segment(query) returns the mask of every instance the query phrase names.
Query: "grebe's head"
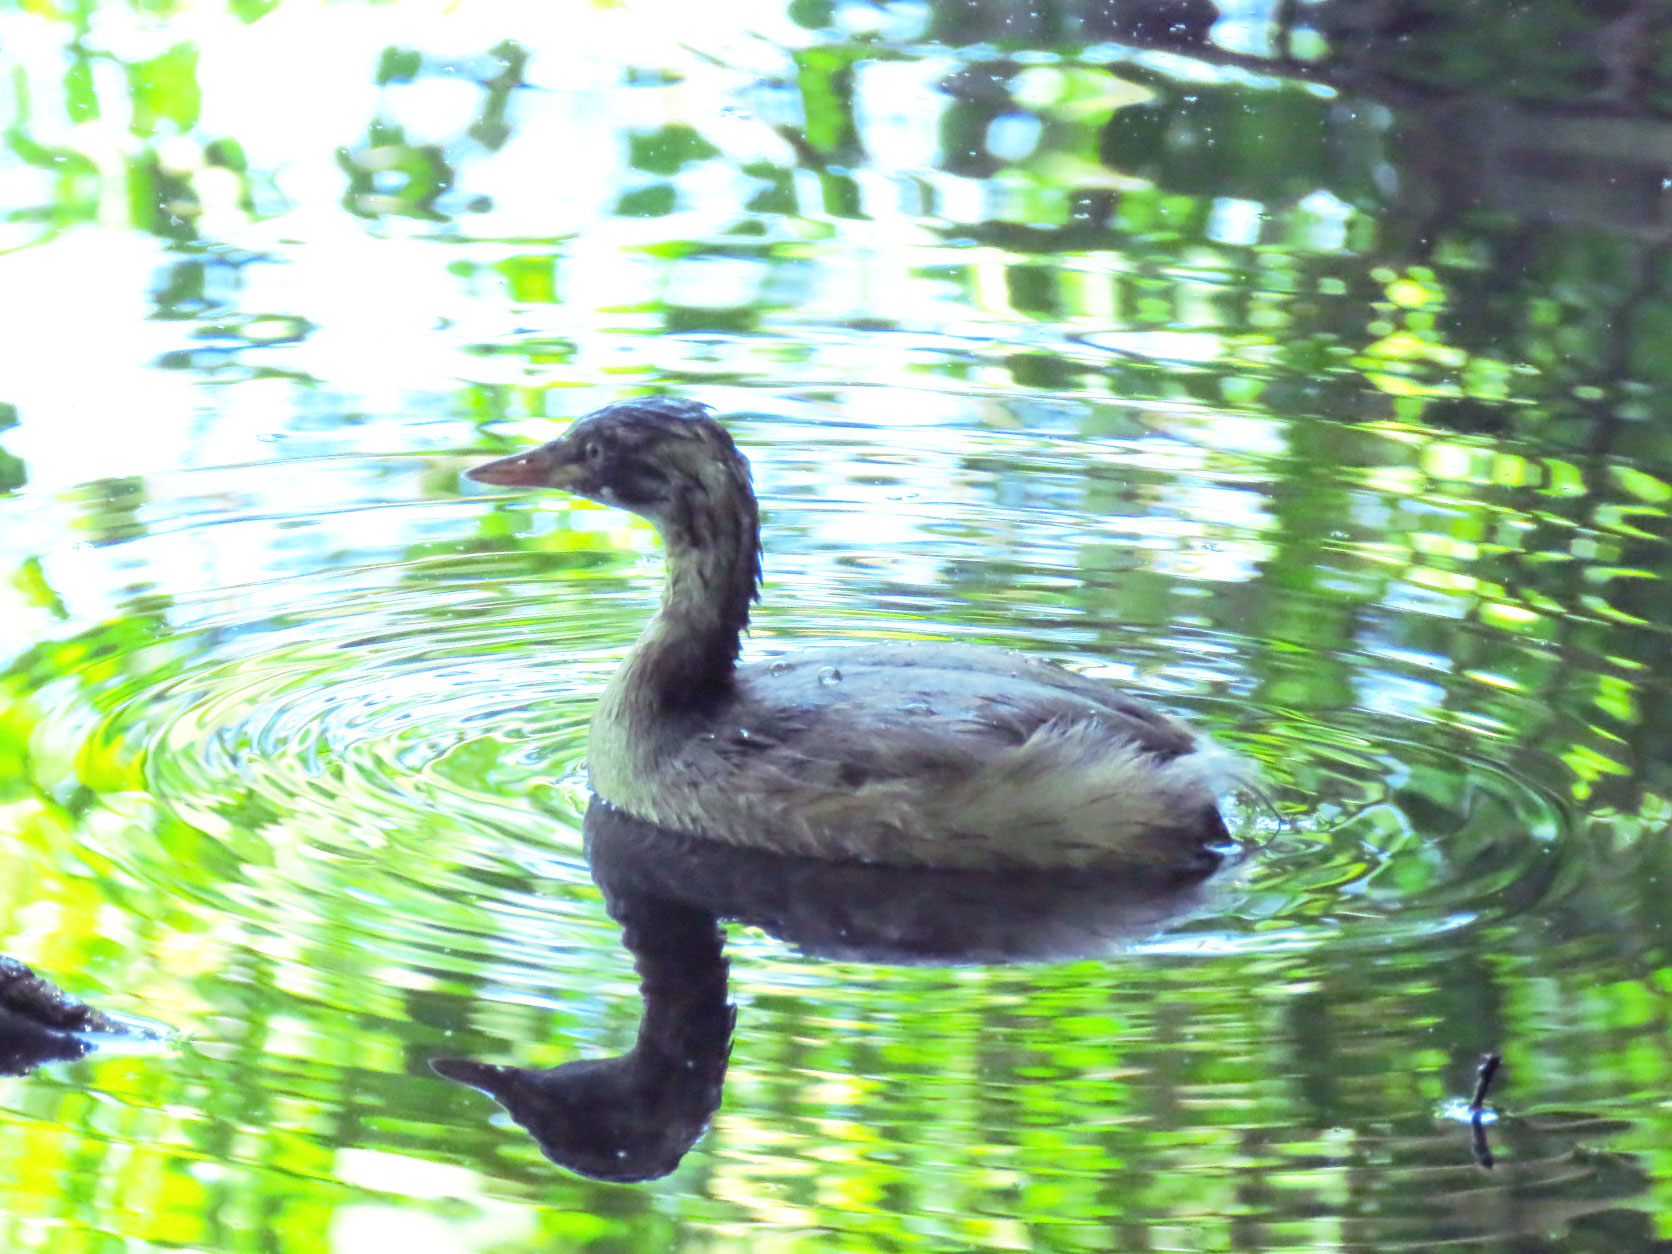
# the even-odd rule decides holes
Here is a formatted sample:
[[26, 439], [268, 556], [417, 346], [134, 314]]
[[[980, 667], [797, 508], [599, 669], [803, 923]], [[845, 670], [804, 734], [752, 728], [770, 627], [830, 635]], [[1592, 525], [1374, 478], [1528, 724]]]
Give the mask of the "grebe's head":
[[580, 419], [563, 435], [536, 448], [472, 468], [465, 473], [477, 482], [508, 487], [556, 488], [645, 516], [667, 533], [671, 529], [698, 543], [714, 532], [703, 520], [722, 515], [755, 514], [747, 462], [705, 405], [676, 397], [648, 397], [611, 404]]

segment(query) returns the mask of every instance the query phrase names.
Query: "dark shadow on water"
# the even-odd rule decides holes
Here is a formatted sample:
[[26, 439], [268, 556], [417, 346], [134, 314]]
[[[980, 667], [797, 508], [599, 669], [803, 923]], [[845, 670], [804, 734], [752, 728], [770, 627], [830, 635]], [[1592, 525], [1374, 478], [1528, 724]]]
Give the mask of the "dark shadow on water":
[[722, 954], [723, 937], [714, 914], [673, 902], [636, 897], [610, 902], [640, 977], [644, 1009], [634, 1048], [620, 1057], [574, 1061], [549, 1069], [489, 1065], [465, 1059], [439, 1058], [430, 1064], [442, 1076], [483, 1090], [505, 1106], [517, 1123], [531, 1132], [549, 1159], [580, 1174], [607, 1181], [634, 1182], [669, 1175], [702, 1132], [718, 1106], [729, 1056], [736, 1009], [727, 1001], [727, 964]]
[[[584, 828], [592, 871], [640, 974], [644, 1010], [634, 1047], [619, 1057], [579, 1060], [546, 1069], [437, 1058], [435, 1071], [494, 1096], [556, 1164], [594, 1179], [626, 1183], [658, 1179], [674, 1171], [720, 1106], [736, 1017], [729, 998], [720, 918], [757, 926], [815, 956], [891, 963], [1007, 963], [1104, 955], [1202, 908], [1213, 890], [1214, 858], [1189, 875], [1150, 879], [1106, 873], [925, 871], [782, 857], [657, 829], [594, 801]], [[1341, 1232], [1352, 1249], [1422, 1248], [1438, 1234], [1466, 1243], [1512, 1238], [1533, 1243], [1515, 1248], [1555, 1251], [1544, 1233], [1586, 1233], [1636, 1251], [1655, 1248], [1648, 1215], [1636, 1207], [1650, 1180], [1638, 1157], [1592, 1147], [1630, 1133], [1630, 1123], [1582, 1111], [1503, 1113], [1486, 1105], [1488, 1076], [1482, 1071], [1472, 1100], [1341, 1128], [1251, 1127], [1238, 1134], [1238, 1174], [1261, 1215], [1250, 1229], [1315, 1213], [1314, 1176], [1337, 1173], [1351, 1180], [1356, 1199], [1341, 1215]]]
[[1223, 864], [1221, 854], [1203, 849], [1190, 869], [1182, 872], [1140, 867], [1113, 870], [1013, 868], [1002, 870], [946, 870], [886, 866], [781, 855], [668, 831], [633, 819], [595, 799], [584, 821], [587, 851], [593, 874], [613, 915], [622, 902], [641, 898], [686, 904], [768, 932], [814, 957], [883, 963], [984, 964], [1073, 960], [1107, 954], [1203, 907], [1205, 881]]
[[591, 869], [639, 971], [644, 1010], [634, 1048], [620, 1057], [574, 1061], [549, 1069], [492, 1065], [450, 1057], [431, 1062], [437, 1073], [491, 1094], [533, 1136], [550, 1160], [586, 1176], [621, 1183], [667, 1176], [701, 1134], [720, 1102], [736, 1013], [728, 1001], [721, 918], [759, 927], [813, 956], [888, 963], [989, 964], [1071, 959], [1106, 954], [1202, 907], [1204, 883], [1221, 864], [1221, 856], [1206, 851], [1191, 871], [952, 871], [888, 867], [773, 854], [672, 832], [641, 822], [594, 799], [583, 826]]

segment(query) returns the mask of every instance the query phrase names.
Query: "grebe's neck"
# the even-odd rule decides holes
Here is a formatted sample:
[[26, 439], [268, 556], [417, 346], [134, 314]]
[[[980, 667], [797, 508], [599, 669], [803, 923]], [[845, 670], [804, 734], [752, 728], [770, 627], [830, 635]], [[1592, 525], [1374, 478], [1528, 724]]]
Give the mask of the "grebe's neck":
[[749, 622], [750, 603], [757, 598], [760, 573], [758, 518], [753, 498], [713, 511], [684, 511], [659, 525], [666, 548], [667, 575], [660, 606], [606, 690], [604, 706], [616, 714], [666, 720], [671, 714], [709, 712], [731, 692], [742, 633]]

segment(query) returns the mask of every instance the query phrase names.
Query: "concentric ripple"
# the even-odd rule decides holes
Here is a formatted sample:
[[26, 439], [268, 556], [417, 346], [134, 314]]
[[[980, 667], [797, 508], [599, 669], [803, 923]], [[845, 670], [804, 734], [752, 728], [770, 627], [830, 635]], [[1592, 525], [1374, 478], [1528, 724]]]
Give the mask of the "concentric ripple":
[[[1363, 628], [1325, 642], [1316, 590], [1387, 556], [1355, 541], [1351, 514], [1310, 551], [1305, 583], [1272, 597], [1254, 577], [1283, 570], [1260, 477], [1276, 437], [1193, 442], [1186, 414], [1171, 411], [1162, 437], [1142, 419], [1114, 438], [899, 431], [741, 423], [767, 497], [770, 584], [751, 649], [761, 655], [807, 643], [920, 637], [921, 625], [1064, 658], [1197, 718], [1263, 767], [1269, 797], [1246, 800], [1245, 839], [1255, 849], [1219, 915], [1162, 944], [1285, 947], [1354, 935], [1424, 934], [1533, 908], [1561, 879], [1567, 803], [1492, 735], [1493, 708], [1517, 697], [1497, 674], [1538, 653], [1439, 600], [1401, 624], [1380, 607], [1434, 581], [1409, 570], [1356, 610]], [[455, 919], [457, 899], [497, 895], [491, 880], [511, 867], [581, 882], [577, 830], [589, 703], [647, 611], [659, 578], [652, 537], [620, 515], [554, 499], [461, 500], [427, 461], [332, 461], [322, 466], [339, 485], [361, 485], [335, 512], [278, 510], [264, 503], [257, 466], [162, 478], [169, 486], [209, 485], [209, 495], [145, 498], [141, 509], [96, 486], [58, 509], [92, 500], [104, 537], [59, 568], [148, 588], [59, 646], [36, 646], [10, 672], [14, 685], [44, 678], [30, 699], [65, 774], [38, 782], [59, 791], [75, 779], [145, 819], [94, 852], [129, 880], [248, 905], [276, 900], [323, 912], [334, 898], [379, 899], [389, 877], [441, 900], [427, 917]], [[1487, 635], [1494, 667], [1456, 667], [1432, 644]], [[237, 551], [274, 578], [194, 587], [179, 572], [185, 554], [205, 582], [236, 566]], [[183, 853], [219, 874], [177, 885], [169, 868]], [[99, 514], [124, 501], [119, 528]]]
[[[1009, 398], [1034, 426], [867, 424], [839, 392], [807, 399], [740, 392], [715, 398], [751, 456], [766, 510], [767, 585], [746, 650], [753, 658], [832, 644], [932, 638], [996, 643], [1059, 659], [1185, 715], [1259, 766], [1261, 789], [1232, 803], [1246, 855], [1211, 883], [1199, 911], [1138, 942], [1131, 960], [948, 972], [816, 964], [772, 937], [733, 926], [728, 944], [740, 1017], [732, 1089], [700, 1151], [747, 1197], [772, 1196], [802, 1154], [844, 1199], [872, 1190], [879, 1143], [901, 1173], [888, 1187], [914, 1207], [921, 1127], [887, 1127], [892, 1085], [934, 1085], [875, 1052], [922, 1040], [968, 1067], [982, 1100], [948, 1099], [949, 1143], [980, 1147], [954, 1174], [985, 1182], [1034, 1129], [1064, 1129], [1094, 1216], [1119, 1161], [1190, 1181], [1197, 1224], [1239, 1223], [1245, 1174], [1282, 1215], [1305, 1212], [1312, 1183], [1388, 1158], [1348, 1244], [1419, 1242], [1474, 1185], [1467, 1130], [1432, 1114], [1473, 1060], [1424, 1058], [1420, 1091], [1386, 1066], [1442, 1035], [1494, 1047], [1490, 963], [1605, 969], [1594, 920], [1622, 909], [1630, 856], [1652, 858], [1653, 777], [1636, 769], [1668, 695], [1652, 663], [1665, 641], [1624, 574], [1660, 561], [1661, 542], [1626, 535], [1605, 473], [1592, 500], [1521, 487], [1458, 489], [1428, 465], [1473, 474], [1466, 441], [1439, 457], [1404, 431], [1342, 435], [1352, 463], [1293, 473], [1308, 426], [1250, 414]], [[632, 1036], [634, 972], [581, 855], [585, 732], [595, 697], [648, 613], [662, 581], [654, 533], [620, 513], [555, 497], [461, 495], [463, 454], [331, 457], [176, 472], [7, 500], [0, 523], [29, 557], [11, 575], [26, 605], [5, 670], [0, 785], [25, 867], [64, 876], [57, 899], [95, 903], [75, 926], [160, 974], [127, 1008], [163, 1006], [219, 1093], [299, 1094], [291, 1119], [356, 1110], [375, 1091], [394, 1147], [410, 1128], [436, 1163], [460, 1154], [544, 1198], [550, 1170], [515, 1159], [467, 1091], [438, 1096], [425, 1057], [618, 1053]], [[773, 1128], [750, 1086], [799, 1076], [798, 1123]], [[1538, 1150], [1512, 1119], [1500, 1127], [1504, 1153]], [[1013, 1208], [999, 1183], [960, 1211]], [[1421, 1223], [1382, 1222], [1379, 1196], [1391, 1214], [1434, 1203]], [[1308, 1094], [1339, 1084], [1342, 1100], [1312, 1113]], [[1042, 1084], [1036, 1058], [1080, 1059]], [[1628, 1207], [1636, 1184], [1623, 1172], [1606, 1196]], [[364, 1145], [358, 1125], [331, 1143]], [[1603, 854], [1623, 869], [1600, 883]]]

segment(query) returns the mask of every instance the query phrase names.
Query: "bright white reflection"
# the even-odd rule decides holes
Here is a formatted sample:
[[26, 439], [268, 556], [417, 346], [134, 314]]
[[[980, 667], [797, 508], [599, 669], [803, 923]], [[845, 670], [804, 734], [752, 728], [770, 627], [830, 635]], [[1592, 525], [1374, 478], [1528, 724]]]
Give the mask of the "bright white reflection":
[[1265, 217], [1265, 206], [1259, 202], [1224, 197], [1214, 199], [1207, 231], [1209, 238], [1221, 243], [1233, 245], [1253, 245], [1259, 242], [1262, 224]]
[[926, 58], [922, 60], [865, 62], [856, 67], [856, 122], [869, 141], [870, 167], [884, 172], [929, 169], [939, 162], [939, 121], [950, 101], [936, 86], [958, 67], [951, 58]]
[[327, 1250], [341, 1254], [365, 1254], [370, 1251], [399, 1251], [403, 1254], [473, 1254], [514, 1241], [519, 1243], [533, 1239], [537, 1210], [496, 1206], [494, 1215], [474, 1223], [397, 1205], [362, 1204], [338, 1206], [331, 1213]]
[[1321, 189], [1312, 193], [1299, 202], [1300, 218], [1305, 244], [1319, 250], [1333, 250], [1342, 248], [1346, 245], [1348, 229], [1357, 210], [1327, 190]]
[[1020, 160], [1034, 152], [1042, 133], [1042, 124], [1038, 118], [1030, 114], [1008, 113], [995, 118], [989, 125], [985, 139], [986, 148], [993, 156], [1012, 161]]

